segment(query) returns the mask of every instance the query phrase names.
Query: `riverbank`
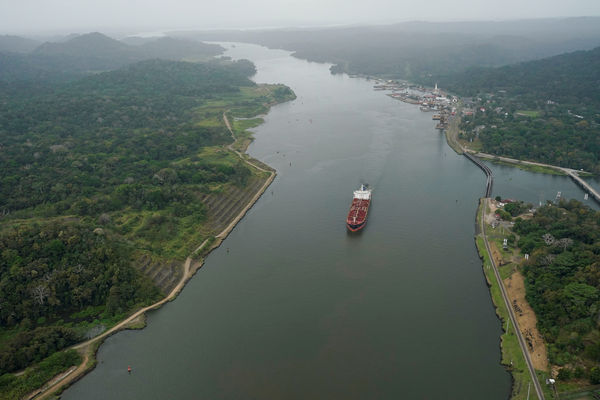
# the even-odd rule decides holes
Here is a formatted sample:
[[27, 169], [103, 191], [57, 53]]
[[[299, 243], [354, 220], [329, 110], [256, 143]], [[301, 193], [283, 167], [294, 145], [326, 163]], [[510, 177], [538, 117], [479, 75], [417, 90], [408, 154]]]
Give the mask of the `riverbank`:
[[[245, 164], [267, 176], [264, 182], [252, 197], [230, 221], [220, 233], [204, 240], [187, 258], [183, 266], [183, 273], [181, 279], [168, 295], [161, 300], [137, 311], [113, 327], [92, 339], [71, 347], [79, 352], [83, 361], [78, 365], [54, 377], [40, 388], [24, 397], [28, 400], [37, 399], [47, 399], [61, 392], [84, 376], [96, 366], [96, 353], [105, 339], [122, 330], [129, 329], [142, 329], [145, 325], [145, 315], [148, 311], [157, 309], [166, 303], [175, 299], [187, 283], [203, 265], [206, 257], [213, 250], [220, 246], [225, 239], [276, 178], [276, 171], [265, 164], [251, 158], [245, 153], [239, 151], [238, 139], [235, 134], [225, 112], [223, 112], [223, 120], [233, 139], [233, 143], [225, 147], [236, 154]], [[243, 139], [246, 143], [242, 148], [247, 149], [247, 134]]]
[[[513, 310], [508, 305], [513, 301], [508, 298], [501, 282], [498, 278], [502, 279], [501, 275], [496, 269], [496, 265], [488, 250], [486, 231], [488, 227], [486, 223], [486, 214], [491, 211], [485, 198], [480, 200], [477, 212], [477, 223], [478, 231], [475, 239], [478, 252], [483, 262], [483, 270], [497, 314], [502, 321], [503, 331], [501, 338], [502, 363], [511, 374], [513, 381], [511, 399], [517, 400], [530, 398], [531, 392], [539, 390], [542, 394], [537, 396], [542, 399], [546, 396], [551, 399], [552, 393], [548, 387], [539, 384], [540, 381], [544, 382], [548, 376], [548, 372], [536, 370], [532, 374], [533, 366], [527, 352], [527, 348], [520, 332], [515, 324], [516, 319], [513, 314]], [[536, 381], [531, 376], [537, 376]]]
[[[574, 227], [587, 226], [584, 217], [593, 221], [595, 213], [582, 203], [572, 202], [544, 206], [534, 213], [528, 212], [519, 215], [514, 229], [510, 222], [494, 218], [493, 213], [503, 205], [488, 198], [488, 207], [485, 225], [489, 251], [500, 275], [520, 331], [525, 340], [528, 352], [536, 371], [543, 371], [556, 380], [554, 389], [562, 397], [568, 393], [569, 398], [591, 398], [576, 391], [598, 390], [599, 386], [592, 385], [598, 382], [591, 371], [597, 365], [585, 347], [565, 350], [559, 347], [557, 337], [563, 337], [572, 331], [568, 328], [572, 323], [568, 319], [548, 324], [549, 314], [563, 311], [564, 306], [560, 299], [570, 277], [568, 275], [552, 276], [545, 261], [540, 261], [556, 257], [551, 248], [558, 246], [554, 236], [565, 233], [568, 238]], [[548, 291], [540, 290], [539, 276], [544, 275], [544, 287], [552, 287], [552, 293], [558, 298], [536, 316], [529, 303], [540, 306], [540, 298], [547, 298]], [[568, 254], [581, 254], [586, 245], [582, 245], [575, 235], [572, 239], [563, 240], [571, 242]], [[581, 282], [587, 282], [585, 264], [595, 262], [591, 259], [581, 266], [573, 267], [571, 274], [576, 274]], [[583, 346], [592, 346], [598, 332], [591, 328], [591, 332], [580, 333], [585, 339]], [[537, 316], [544, 321], [545, 333], [543, 338], [537, 328]], [[589, 229], [593, 243], [598, 233], [593, 222]], [[526, 244], [539, 237], [544, 236], [544, 241], [532, 247]], [[546, 352], [545, 339], [549, 342], [548, 350], [553, 362], [550, 366]], [[537, 231], [527, 230], [533, 226], [545, 226]], [[525, 278], [530, 285], [526, 300]], [[534, 254], [527, 263], [525, 253]], [[556, 207], [561, 211], [555, 212]]]

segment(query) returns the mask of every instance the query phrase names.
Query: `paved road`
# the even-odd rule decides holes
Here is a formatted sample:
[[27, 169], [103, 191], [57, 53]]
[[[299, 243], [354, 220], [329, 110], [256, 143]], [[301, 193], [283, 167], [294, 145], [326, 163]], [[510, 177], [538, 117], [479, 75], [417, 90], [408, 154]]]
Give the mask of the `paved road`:
[[542, 388], [537, 377], [524, 339], [522, 335], [512, 307], [493, 257], [487, 238], [485, 231], [485, 211], [487, 207], [488, 198], [484, 198], [482, 206], [481, 229], [485, 245], [497, 280], [501, 291], [504, 302], [508, 311], [511, 322], [512, 323], [525, 359], [539, 400], [545, 400]]

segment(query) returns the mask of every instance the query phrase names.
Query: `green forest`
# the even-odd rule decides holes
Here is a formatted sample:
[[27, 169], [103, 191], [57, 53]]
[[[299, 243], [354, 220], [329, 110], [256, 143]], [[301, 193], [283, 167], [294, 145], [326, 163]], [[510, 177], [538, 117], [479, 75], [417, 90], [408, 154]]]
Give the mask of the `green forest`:
[[[268, 105], [294, 98], [291, 89], [280, 85], [257, 85], [248, 78], [255, 73], [254, 64], [244, 60], [235, 62], [220, 60], [193, 63], [152, 59], [129, 64], [119, 69], [77, 77], [77, 73], [63, 72], [71, 77], [63, 81], [31, 79], [5, 81], [0, 87], [0, 163], [4, 166], [0, 172], [0, 384], [0, 392], [22, 395], [61, 370], [78, 362], [78, 356], [60, 351], [113, 325], [133, 310], [156, 301], [165, 295], [152, 279], [136, 267], [137, 260], [144, 259], [165, 266], [181, 264], [202, 241], [214, 234], [205, 224], [209, 216], [201, 198], [209, 194], [222, 192], [229, 186], [244, 187], [251, 177], [258, 174], [224, 146], [234, 141], [222, 120], [223, 111], [247, 118], [266, 111]], [[10, 374], [34, 364], [20, 377]]]
[[536, 210], [531, 219], [516, 218], [514, 230], [520, 237], [518, 243], [522, 253], [530, 253], [529, 260], [524, 263], [523, 271], [526, 279], [526, 295], [537, 316], [539, 329], [548, 344], [549, 362], [564, 367], [559, 375], [560, 380], [588, 378], [592, 384], [600, 384], [600, 332], [598, 322], [600, 314], [600, 213], [574, 200], [567, 201], [561, 200], [558, 205], [548, 204]]
[[440, 81], [442, 86], [452, 92], [465, 96], [472, 96], [484, 93], [495, 93], [502, 90], [517, 99], [514, 99], [529, 106], [534, 106], [540, 103], [544, 103], [548, 100], [580, 109], [596, 112], [600, 102], [600, 93], [598, 89], [600, 84], [600, 47], [591, 50], [571, 52], [548, 58], [495, 68], [471, 68], [459, 74], [452, 75]]
[[600, 115], [598, 111], [600, 104], [600, 48], [588, 51], [581, 51], [515, 65], [491, 69], [476, 69], [454, 76], [448, 83], [449, 89], [461, 95], [473, 95], [474, 111], [473, 115], [463, 117], [461, 123], [462, 139], [476, 144], [483, 152], [588, 171], [594, 174], [600, 174]]
[[581, 118], [564, 107], [556, 104], [544, 104], [529, 110], [525, 104], [506, 99], [502, 96], [483, 96], [480, 104], [471, 116], [462, 116], [460, 127], [461, 133], [460, 138], [468, 142], [468, 145], [487, 153], [519, 159], [540, 162], [578, 170], [582, 169], [594, 174], [600, 174], [600, 137], [598, 133], [600, 116], [590, 119]]

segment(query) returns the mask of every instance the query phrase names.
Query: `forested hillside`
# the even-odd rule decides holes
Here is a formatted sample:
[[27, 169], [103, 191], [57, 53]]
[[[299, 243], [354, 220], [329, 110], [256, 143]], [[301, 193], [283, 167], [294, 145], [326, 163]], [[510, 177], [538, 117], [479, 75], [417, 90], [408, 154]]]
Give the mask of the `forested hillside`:
[[126, 65], [145, 60], [156, 58], [174, 60], [205, 60], [222, 52], [220, 46], [188, 40], [165, 37], [146, 41], [140, 45], [130, 45], [96, 32], [82, 35], [76, 35], [65, 42], [47, 42], [40, 45], [31, 51], [9, 51], [20, 43], [14, 38], [2, 48], [0, 46], [0, 82], [14, 82], [31, 81], [48, 83], [72, 80], [93, 73], [117, 69]]
[[446, 83], [449, 89], [459, 94], [474, 95], [474, 115], [464, 117], [462, 123], [462, 138], [470, 142], [480, 143], [484, 152], [522, 159], [536, 161], [577, 169], [582, 169], [596, 174], [600, 173], [600, 91], [600, 47], [589, 51], [581, 51], [500, 68], [472, 70], [452, 77]]
[[452, 92], [465, 96], [472, 96], [481, 93], [494, 93], [500, 90], [506, 91], [510, 96], [518, 96], [519, 101], [533, 105], [545, 103], [549, 100], [563, 104], [575, 106], [579, 108], [586, 107], [598, 109], [600, 105], [600, 46], [590, 51], [579, 51], [560, 55], [548, 58], [496, 68], [482, 68], [470, 69], [463, 73], [452, 76], [440, 81], [440, 85]]
[[518, 244], [522, 252], [532, 254], [524, 266], [528, 302], [532, 305], [538, 320], [538, 326], [548, 345], [550, 362], [564, 367], [558, 375], [561, 380], [588, 378], [594, 384], [600, 383], [600, 332], [599, 328], [600, 308], [600, 213], [574, 200], [567, 202], [562, 200], [558, 206], [550, 205], [543, 206], [536, 211], [532, 219], [517, 219], [513, 229], [521, 236]]
[[77, 79], [71, 74], [66, 82], [30, 81], [6, 82], [0, 86], [0, 164], [0, 279], [0, 376], [43, 360], [34, 371], [18, 377], [8, 374], [0, 377], [0, 392], [23, 394], [54, 374], [77, 362], [77, 355], [54, 353], [87, 336], [93, 336], [120, 320], [131, 310], [155, 301], [179, 279], [182, 263], [202, 241], [215, 234], [206, 223], [209, 214], [202, 200], [236, 190], [243, 192], [250, 180], [254, 188], [264, 177], [251, 169], [234, 153], [223, 146], [234, 141], [221, 117], [225, 111], [248, 117], [264, 112], [268, 104], [289, 99], [294, 94], [282, 85], [258, 86], [248, 78], [255, 73], [255, 66], [247, 61], [178, 62], [154, 59], [135, 63], [113, 71], [93, 74]]
[[[219, 144], [231, 140], [225, 127], [199, 127], [193, 124], [193, 110], [209, 98], [239, 91], [239, 87], [255, 85], [246, 77], [254, 72], [254, 68], [249, 62], [241, 62], [230, 65], [181, 63], [155, 60], [133, 65], [122, 70], [92, 76], [57, 89], [35, 92], [35, 96], [24, 90], [3, 99], [8, 102], [5, 111], [0, 116], [0, 135], [3, 145], [0, 161], [4, 166], [1, 177], [0, 202], [6, 214], [33, 207], [43, 208], [45, 215], [58, 215], [68, 210], [78, 213], [93, 212], [97, 205], [106, 212], [121, 206], [115, 202], [114, 186], [121, 184], [127, 179], [132, 180], [138, 185], [152, 184], [154, 174], [167, 167], [174, 158], [189, 156], [203, 146]], [[174, 194], [163, 193], [160, 198], [166, 201]], [[107, 192], [107, 197], [98, 197], [99, 192]]]
[[[119, 232], [111, 229], [111, 212], [173, 209], [178, 217], [189, 216], [198, 221], [203, 218], [202, 204], [194, 200], [196, 193], [213, 180], [223, 182], [249, 173], [244, 166], [228, 167], [205, 163], [192, 170], [186, 164], [173, 164], [173, 161], [196, 155], [202, 148], [232, 141], [224, 126], [203, 126], [194, 111], [209, 99], [240, 93], [240, 87], [255, 86], [247, 77], [255, 72], [253, 65], [245, 61], [223, 65], [212, 63], [199, 64], [154, 60], [133, 65], [122, 70], [95, 75], [51, 90], [24, 90], [2, 97], [5, 110], [0, 116], [1, 164], [0, 185], [2, 260], [0, 272], [0, 318], [3, 326], [30, 325], [39, 319], [56, 320], [89, 306], [106, 305], [109, 315], [127, 309], [137, 302], [151, 300], [157, 295], [130, 266], [131, 248], [118, 241]], [[118, 292], [118, 300], [112, 307], [108, 302], [110, 290]], [[141, 284], [146, 285], [143, 295], [137, 292]]]

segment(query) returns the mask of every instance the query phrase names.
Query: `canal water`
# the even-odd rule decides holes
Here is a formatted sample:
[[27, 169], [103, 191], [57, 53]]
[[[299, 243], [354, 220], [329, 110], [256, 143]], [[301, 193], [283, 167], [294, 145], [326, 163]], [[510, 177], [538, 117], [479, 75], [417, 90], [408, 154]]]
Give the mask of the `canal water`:
[[[506, 399], [510, 392], [510, 376], [499, 363], [501, 325], [494, 311], [473, 241], [477, 198], [484, 194], [485, 178], [481, 170], [465, 158], [455, 154], [435, 128], [430, 114], [372, 90], [372, 81], [329, 74], [328, 65], [294, 59], [288, 52], [239, 43], [226, 52], [232, 58], [248, 58], [257, 64], [256, 82], [285, 83], [297, 93], [297, 100], [273, 107], [257, 131], [249, 154], [278, 169], [277, 179], [175, 300], [149, 315], [145, 330], [121, 332], [107, 339], [98, 352], [98, 367], [63, 394], [62, 399], [419, 399]], [[583, 193], [566, 178], [533, 174], [491, 164], [496, 175], [495, 194], [536, 202], [555, 198], [556, 192], [583, 199]], [[354, 189], [365, 181], [373, 187], [373, 200], [366, 228], [359, 234], [347, 234], [344, 222]]]

